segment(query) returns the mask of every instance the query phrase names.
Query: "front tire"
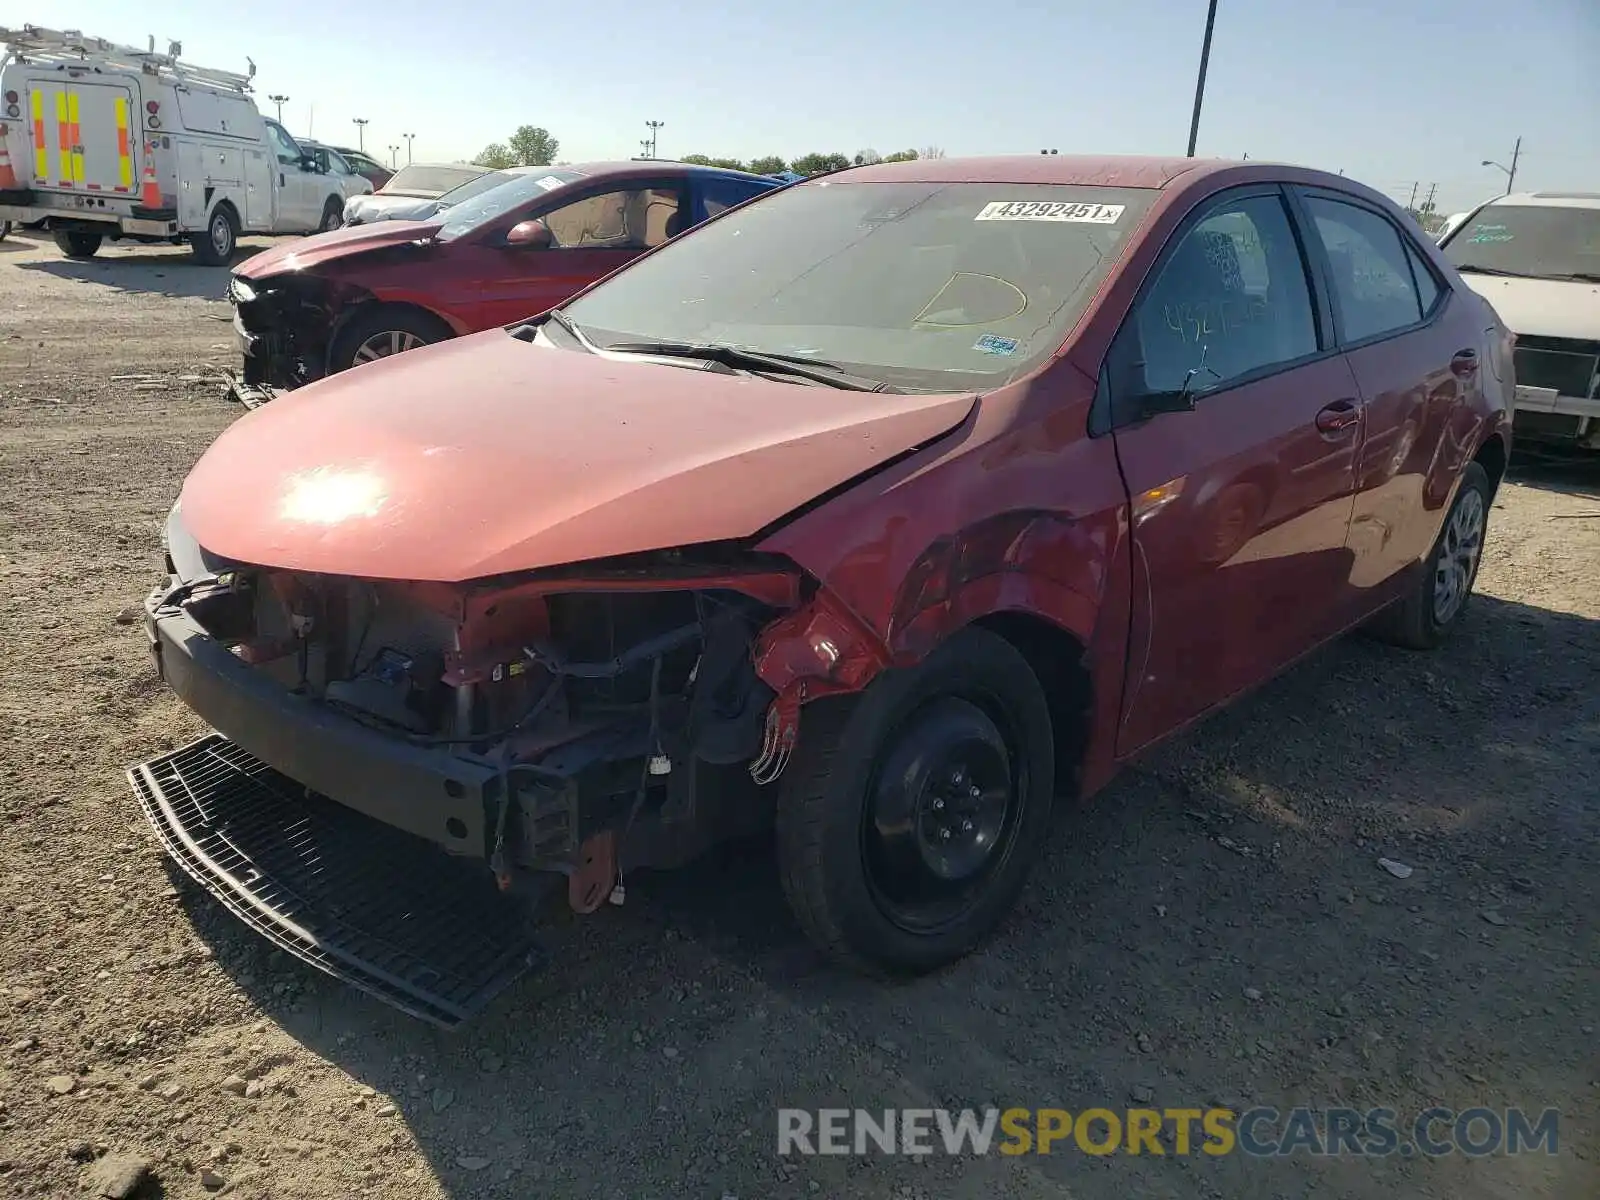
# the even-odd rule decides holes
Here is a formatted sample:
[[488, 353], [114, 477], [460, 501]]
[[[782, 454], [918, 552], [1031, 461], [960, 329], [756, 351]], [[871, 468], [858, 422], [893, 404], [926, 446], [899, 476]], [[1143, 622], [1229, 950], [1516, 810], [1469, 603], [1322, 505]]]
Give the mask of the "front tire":
[[453, 333], [439, 319], [419, 310], [397, 307], [380, 307], [354, 318], [336, 337], [329, 358], [329, 369], [331, 373], [448, 339]]
[[802, 929], [819, 948], [844, 965], [873, 974], [916, 975], [964, 957], [993, 931], [1012, 907], [1045, 840], [1054, 784], [1054, 739], [1046, 697], [1026, 659], [1002, 637], [970, 627], [951, 638], [917, 668], [883, 674], [859, 697], [819, 701], [803, 709], [797, 752], [780, 786], [776, 825], [778, 860], [785, 893]]
[[343, 214], [344, 204], [337, 198], [329, 198], [325, 204], [318, 232], [329, 232], [340, 228], [343, 223]]
[[54, 233], [54, 240], [61, 253], [70, 259], [85, 260], [93, 258], [102, 245], [103, 234], [73, 230], [59, 230]]
[[220, 204], [211, 215], [205, 232], [193, 234], [190, 238], [193, 255], [198, 262], [207, 266], [222, 266], [230, 262], [236, 252], [239, 233], [237, 220], [230, 207]]
[[1420, 650], [1434, 649], [1460, 624], [1474, 588], [1486, 535], [1492, 492], [1487, 472], [1475, 461], [1464, 470], [1456, 496], [1418, 582], [1410, 594], [1378, 615], [1372, 623], [1372, 632], [1381, 639], [1405, 648]]

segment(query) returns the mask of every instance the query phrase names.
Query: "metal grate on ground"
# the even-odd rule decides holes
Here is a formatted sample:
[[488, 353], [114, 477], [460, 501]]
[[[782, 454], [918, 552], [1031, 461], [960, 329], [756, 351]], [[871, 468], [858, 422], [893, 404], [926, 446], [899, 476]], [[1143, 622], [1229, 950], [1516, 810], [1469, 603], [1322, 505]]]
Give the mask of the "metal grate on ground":
[[456, 859], [421, 839], [383, 824], [303, 788], [215, 733], [128, 771], [137, 800], [168, 851], [187, 873], [255, 930], [310, 964], [426, 1021], [450, 1029], [468, 1020], [539, 959], [526, 903], [501, 896], [483, 862]]

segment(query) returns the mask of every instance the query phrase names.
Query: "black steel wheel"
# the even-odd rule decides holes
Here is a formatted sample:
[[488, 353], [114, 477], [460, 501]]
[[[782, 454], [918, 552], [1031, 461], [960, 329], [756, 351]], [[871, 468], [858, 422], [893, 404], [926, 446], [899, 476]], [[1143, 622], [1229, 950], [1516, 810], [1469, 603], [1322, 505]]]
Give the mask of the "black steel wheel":
[[921, 973], [959, 958], [983, 940], [1010, 910], [1045, 837], [1054, 779], [1054, 741], [1048, 707], [1037, 677], [1019, 652], [997, 635], [975, 628], [961, 631], [916, 669], [885, 673], [858, 698], [818, 702], [803, 709], [797, 753], [780, 784], [777, 817], [779, 861], [788, 900], [809, 937], [836, 959], [872, 972]]

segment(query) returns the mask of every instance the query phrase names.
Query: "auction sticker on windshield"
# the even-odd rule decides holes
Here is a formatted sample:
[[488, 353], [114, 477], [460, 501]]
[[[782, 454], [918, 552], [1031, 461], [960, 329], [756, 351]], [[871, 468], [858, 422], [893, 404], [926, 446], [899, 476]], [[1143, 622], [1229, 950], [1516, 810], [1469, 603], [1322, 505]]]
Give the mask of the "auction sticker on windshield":
[[564, 180], [554, 176], [545, 176], [536, 181], [537, 185], [547, 192], [563, 186]]
[[1115, 224], [1124, 212], [1125, 205], [1072, 202], [1055, 202], [995, 201], [984, 206], [974, 219], [981, 221], [1044, 221], [1107, 224]]

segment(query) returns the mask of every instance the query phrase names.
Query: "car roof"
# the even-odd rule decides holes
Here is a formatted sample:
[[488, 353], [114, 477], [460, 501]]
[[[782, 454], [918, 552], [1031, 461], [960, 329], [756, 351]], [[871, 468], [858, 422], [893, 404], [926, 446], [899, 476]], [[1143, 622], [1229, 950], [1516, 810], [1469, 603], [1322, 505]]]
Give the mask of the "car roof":
[[1519, 193], [1500, 197], [1488, 202], [1488, 206], [1509, 205], [1523, 207], [1568, 207], [1600, 209], [1600, 193], [1592, 192], [1543, 191]]
[[716, 177], [760, 182], [774, 186], [778, 183], [770, 176], [724, 168], [660, 159], [636, 159], [632, 160], [612, 160], [554, 165], [506, 168], [518, 173], [548, 172], [558, 170], [570, 171], [589, 177], [603, 177], [639, 178], [653, 176], [686, 174], [698, 177]]
[[1025, 155], [923, 159], [846, 168], [820, 177], [843, 182], [925, 182], [1024, 183], [1155, 188], [1161, 190], [1185, 174], [1201, 174], [1238, 165], [1232, 161], [1175, 157], [1035, 154]]

